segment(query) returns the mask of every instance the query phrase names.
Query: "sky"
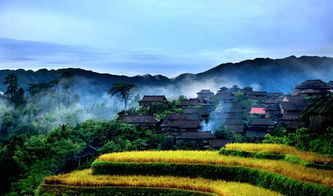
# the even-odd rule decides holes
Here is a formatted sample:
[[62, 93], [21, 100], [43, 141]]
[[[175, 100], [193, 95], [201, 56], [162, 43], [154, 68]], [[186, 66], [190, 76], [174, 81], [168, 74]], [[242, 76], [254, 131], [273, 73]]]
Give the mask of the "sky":
[[55, 69], [69, 67], [81, 68], [106, 73], [126, 75], [161, 74], [171, 77], [184, 73], [196, 73], [204, 71], [222, 63], [231, 62], [237, 62], [258, 57], [282, 58], [293, 55], [300, 56], [304, 55], [333, 56], [333, 1], [328, 0], [221, 0], [72, 0], [0, 0], [0, 69], [16, 69], [20, 68], [37, 70], [41, 68]]

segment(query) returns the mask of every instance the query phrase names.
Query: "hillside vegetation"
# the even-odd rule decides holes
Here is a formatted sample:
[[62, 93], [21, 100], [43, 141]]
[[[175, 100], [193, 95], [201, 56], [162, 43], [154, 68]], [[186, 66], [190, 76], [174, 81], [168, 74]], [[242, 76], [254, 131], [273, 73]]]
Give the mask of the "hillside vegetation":
[[228, 143], [225, 147], [220, 149], [220, 154], [227, 155], [237, 156], [242, 157], [249, 157], [270, 159], [277, 160], [284, 160], [293, 163], [297, 163], [309, 167], [321, 168], [325, 169], [326, 168], [333, 169], [333, 158], [324, 155], [320, 155], [313, 152], [303, 151], [291, 146], [279, 144], [262, 144], [232, 143]]

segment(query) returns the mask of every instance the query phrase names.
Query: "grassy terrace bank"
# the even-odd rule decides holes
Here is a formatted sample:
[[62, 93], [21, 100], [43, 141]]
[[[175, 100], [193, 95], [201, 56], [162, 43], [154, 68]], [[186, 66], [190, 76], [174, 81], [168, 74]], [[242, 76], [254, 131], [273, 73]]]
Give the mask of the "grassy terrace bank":
[[302, 181], [318, 183], [329, 187], [333, 187], [333, 170], [326, 170], [310, 168], [280, 160], [265, 160], [261, 159], [237, 157], [220, 155], [217, 151], [136, 151], [132, 152], [113, 153], [101, 155], [93, 166], [96, 166], [98, 162], [121, 162], [144, 163], [162, 163], [185, 164], [221, 165], [234, 167], [239, 166], [248, 167], [277, 173]]
[[[174, 177], [170, 176], [146, 176], [132, 175], [128, 176], [110, 175], [92, 175], [91, 170], [87, 169], [87, 170], [78, 171], [66, 174], [48, 177], [44, 180], [45, 184], [41, 185], [40, 190], [45, 193], [56, 193], [61, 194], [73, 192], [76, 189], [84, 193], [89, 193], [89, 191], [95, 194], [98, 189], [103, 187], [109, 189], [109, 191], [113, 191], [118, 190], [119, 192], [130, 191], [127, 193], [136, 192], [147, 193], [151, 191], [156, 194], [161, 191], [169, 194], [174, 193], [174, 195], [209, 195], [238, 196], [249, 196], [253, 195], [264, 196], [270, 195], [274, 196], [278, 196], [282, 194], [248, 184], [235, 182], [228, 182], [220, 180], [212, 180], [201, 178]], [[141, 189], [129, 189], [137, 187], [145, 188], [143, 187], [166, 188], [171, 190], [160, 189], [162, 190], [152, 189], [143, 190]], [[182, 192], [179, 190], [183, 190], [200, 191], [198, 192]]]
[[260, 152], [273, 153], [285, 155], [291, 155], [295, 156], [301, 160], [307, 161], [310, 162], [326, 164], [333, 164], [333, 158], [312, 152], [303, 151], [299, 150], [294, 147], [286, 145], [278, 144], [265, 144], [243, 143], [229, 143], [231, 144], [226, 144], [225, 148], [229, 150], [239, 150], [249, 152]]

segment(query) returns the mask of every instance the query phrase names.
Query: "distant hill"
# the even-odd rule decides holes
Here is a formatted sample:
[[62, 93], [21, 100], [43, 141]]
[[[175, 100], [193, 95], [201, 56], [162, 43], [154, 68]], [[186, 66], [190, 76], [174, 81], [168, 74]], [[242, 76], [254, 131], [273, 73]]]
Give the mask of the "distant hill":
[[[66, 69], [52, 70], [42, 69], [37, 71], [25, 70], [21, 69], [15, 70], [0, 70], [0, 81], [3, 81], [6, 75], [12, 72], [18, 75], [20, 85], [27, 89], [30, 83], [45, 82], [59, 78], [62, 72], [67, 71], [72, 72], [81, 82], [86, 80], [91, 85], [98, 87], [98, 91], [104, 91], [116, 82], [126, 82], [135, 83], [139, 85], [155, 86], [174, 85], [181, 85], [184, 81], [193, 80], [197, 81], [214, 80], [224, 85], [221, 81], [238, 84], [244, 86], [251, 85], [260, 87], [262, 90], [286, 92], [290, 92], [294, 86], [307, 79], [321, 79], [325, 81], [333, 80], [333, 58], [323, 57], [317, 57], [303, 56], [298, 58], [294, 56], [281, 59], [259, 58], [251, 60], [247, 60], [237, 63], [229, 63], [221, 64], [211, 69], [201, 73], [195, 74], [183, 74], [174, 78], [170, 78], [160, 75], [147, 75], [130, 77], [108, 74], [103, 74], [81, 69], [70, 68]], [[1, 82], [0, 87], [0, 91], [4, 91], [5, 87]]]

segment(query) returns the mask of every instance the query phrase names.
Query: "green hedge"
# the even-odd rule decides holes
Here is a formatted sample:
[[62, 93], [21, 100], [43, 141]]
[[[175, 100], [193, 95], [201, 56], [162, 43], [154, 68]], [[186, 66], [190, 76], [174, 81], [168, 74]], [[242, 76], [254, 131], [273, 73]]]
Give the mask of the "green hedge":
[[222, 147], [219, 152], [219, 154], [226, 155], [242, 157], [249, 157], [263, 159], [280, 160], [284, 160], [288, 162], [302, 165], [306, 167], [309, 167], [321, 169], [333, 169], [333, 166], [328, 164], [318, 163], [314, 163], [299, 159], [299, 158], [293, 155], [287, 155], [278, 153], [260, 152], [250, 152], [242, 150], [233, 149], [229, 149]]
[[219, 179], [229, 181], [243, 182], [275, 191], [279, 192], [286, 195], [295, 196], [333, 196], [333, 189], [323, 185], [299, 181], [276, 173], [250, 168], [237, 166], [233, 167], [220, 165], [210, 165], [188, 164], [157, 163], [140, 163], [118, 162], [105, 162], [96, 160], [92, 165], [92, 170], [94, 175], [103, 174], [140, 175], [169, 175], [174, 176], [197, 177], [201, 177], [211, 179]]
[[213, 196], [217, 194], [186, 190], [178, 189], [157, 188], [147, 187], [116, 187], [111, 186], [101, 187], [82, 187], [78, 186], [56, 185], [42, 184], [39, 188], [39, 194], [43, 196], [50, 195], [82, 195], [82, 196], [86, 195], [92, 196], [90, 195], [99, 196], [109, 195], [122, 196], [129, 196], [127, 195], [136, 196], [152, 196], [161, 195], [170, 196]]

